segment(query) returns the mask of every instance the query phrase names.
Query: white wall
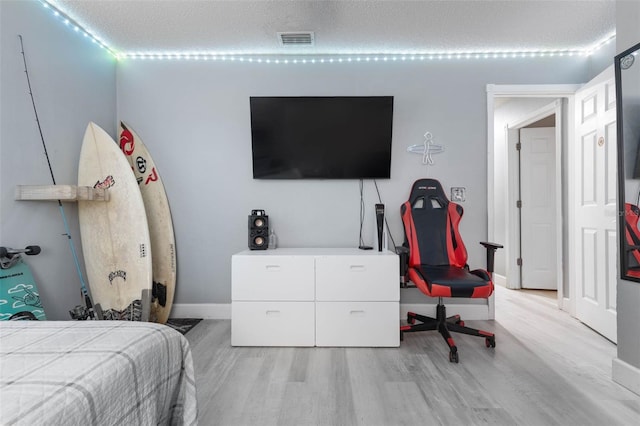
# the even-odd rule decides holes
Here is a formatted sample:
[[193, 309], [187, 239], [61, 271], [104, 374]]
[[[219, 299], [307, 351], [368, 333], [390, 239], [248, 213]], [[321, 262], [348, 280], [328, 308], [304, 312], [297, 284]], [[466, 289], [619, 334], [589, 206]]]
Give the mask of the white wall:
[[615, 55], [617, 54], [616, 49], [616, 39], [613, 39], [589, 56], [587, 78], [584, 82], [588, 82], [597, 76], [608, 67], [612, 65]]
[[[265, 181], [252, 179], [249, 97], [272, 95], [394, 95], [395, 106], [391, 179], [378, 181], [382, 197], [387, 207], [390, 229], [398, 244], [403, 239], [399, 209], [415, 179], [428, 176], [440, 179], [447, 190], [452, 186], [466, 186], [465, 216], [461, 224], [472, 266], [484, 267], [485, 254], [478, 242], [487, 237], [487, 215], [486, 84], [539, 84], [584, 82], [587, 75], [587, 58], [539, 58], [535, 59], [465, 60], [416, 63], [371, 63], [288, 65], [182, 61], [176, 62], [129, 60], [118, 64], [118, 117], [130, 124], [145, 141], [158, 165], [167, 189], [174, 219], [178, 257], [178, 278], [176, 303], [228, 303], [230, 299], [230, 256], [247, 247], [247, 216], [251, 209], [264, 208], [270, 216], [282, 247], [352, 247], [358, 245], [359, 198], [357, 181]], [[420, 155], [406, 153], [407, 146], [422, 142], [425, 131], [431, 131], [436, 142], [445, 146], [445, 152], [434, 157], [436, 163], [433, 167], [422, 166]], [[367, 180], [365, 191], [369, 218], [376, 200], [373, 183]], [[403, 291], [403, 302], [424, 301], [424, 297], [411, 291]], [[365, 235], [370, 244], [373, 240], [373, 233]], [[365, 225], [365, 231], [371, 231], [373, 226]]]
[[[17, 248], [35, 244], [42, 246], [41, 255], [27, 258], [39, 287], [42, 302], [48, 319], [69, 319], [68, 310], [80, 303], [80, 283], [65, 233], [60, 211], [56, 202], [36, 202], [14, 201], [14, 189], [16, 185], [52, 184], [27, 87], [18, 34], [22, 35], [36, 106], [56, 181], [61, 184], [77, 183], [77, 166], [81, 142], [88, 122], [92, 120], [113, 133], [115, 126], [115, 61], [104, 51], [66, 26], [37, 1], [2, 1], [0, 5], [0, 245]], [[72, 236], [81, 255], [76, 204], [70, 203], [64, 205]]]

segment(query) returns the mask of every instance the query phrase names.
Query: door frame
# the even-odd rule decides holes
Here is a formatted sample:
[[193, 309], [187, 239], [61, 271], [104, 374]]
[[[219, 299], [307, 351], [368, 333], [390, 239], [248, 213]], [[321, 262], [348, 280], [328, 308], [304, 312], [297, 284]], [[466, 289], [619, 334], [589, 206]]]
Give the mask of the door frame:
[[[566, 116], [568, 120], [575, 115], [575, 105], [574, 94], [583, 85], [575, 84], [526, 85], [507, 85], [487, 84], [487, 175], [488, 237], [490, 241], [495, 237], [495, 225], [492, 219], [495, 213], [494, 171], [496, 166], [495, 153], [494, 115], [496, 98], [561, 98], [567, 100], [567, 107]], [[563, 191], [566, 190], [566, 200], [573, 200], [575, 189], [574, 175], [573, 171], [575, 166], [572, 161], [566, 161], [567, 173], [561, 174], [563, 157], [559, 156], [556, 160], [557, 179], [561, 182], [560, 187], [556, 195], [560, 201], [557, 207], [562, 208]], [[574, 265], [573, 240], [574, 229], [568, 225], [568, 239], [567, 248], [561, 245], [560, 256], [567, 251], [567, 263], [559, 263], [558, 268], [559, 274], [563, 279], [568, 278], [569, 284], [573, 282], [573, 271], [571, 265]], [[561, 152], [566, 152], [566, 158], [570, 160], [574, 151], [570, 142], [574, 138], [575, 130], [572, 122], [567, 121], [567, 126], [561, 129], [560, 143], [555, 143]], [[567, 296], [564, 291], [564, 285], [558, 285], [558, 307], [575, 316], [575, 299], [571, 290]], [[566, 202], [566, 219], [561, 215], [558, 223], [561, 229], [564, 223], [570, 224], [575, 222], [575, 209], [572, 202]], [[512, 278], [513, 273], [508, 270], [508, 276], [500, 278], [496, 276], [496, 281], [502, 279], [505, 286]], [[510, 234], [513, 220], [507, 215], [506, 233]], [[507, 166], [507, 175], [511, 175], [513, 167], [509, 160]], [[495, 307], [490, 298], [490, 313], [495, 313]], [[506, 246], [506, 253], [510, 254], [511, 248]], [[562, 183], [562, 175], [566, 176], [566, 181]], [[562, 240], [562, 231], [557, 236]], [[511, 244], [509, 236], [506, 244]]]
[[518, 132], [522, 129], [542, 119], [554, 114], [556, 118], [555, 133], [555, 156], [554, 163], [555, 179], [554, 183], [555, 189], [555, 210], [556, 234], [555, 245], [561, 249], [556, 251], [556, 289], [561, 293], [563, 287], [562, 264], [562, 155], [562, 99], [556, 99], [555, 101], [539, 109], [529, 113], [524, 117], [512, 123], [507, 124], [505, 129], [508, 153], [508, 195], [507, 199], [508, 217], [508, 224], [507, 233], [509, 250], [506, 264], [507, 274], [507, 288], [514, 289], [522, 289], [521, 267], [517, 263], [521, 238], [521, 225], [519, 215], [519, 209], [516, 204], [519, 197], [520, 167], [518, 159], [518, 155], [513, 138], [508, 134], [512, 131]]

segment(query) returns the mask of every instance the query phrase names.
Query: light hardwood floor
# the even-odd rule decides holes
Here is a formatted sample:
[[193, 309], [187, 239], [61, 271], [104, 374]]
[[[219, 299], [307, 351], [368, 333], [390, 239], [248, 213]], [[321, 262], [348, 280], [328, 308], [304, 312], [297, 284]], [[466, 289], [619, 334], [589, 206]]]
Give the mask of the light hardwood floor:
[[554, 300], [498, 287], [496, 294], [496, 321], [467, 321], [468, 325], [496, 332], [496, 349], [485, 348], [484, 339], [454, 334], [460, 356], [460, 364], [448, 362], [448, 348], [438, 332], [407, 333], [399, 348], [235, 348], [230, 346], [230, 320], [204, 320], [187, 334], [193, 352], [198, 388], [199, 420], [201, 425], [495, 425], [640, 425], [640, 397], [611, 381], [611, 364], [616, 355], [616, 346], [557, 308]]

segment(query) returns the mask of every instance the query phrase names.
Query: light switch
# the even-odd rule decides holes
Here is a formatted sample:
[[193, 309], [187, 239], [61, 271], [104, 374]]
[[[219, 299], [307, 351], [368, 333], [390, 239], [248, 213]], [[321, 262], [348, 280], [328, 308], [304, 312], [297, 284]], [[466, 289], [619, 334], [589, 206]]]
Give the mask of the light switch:
[[466, 189], [463, 187], [452, 187], [451, 190], [451, 201], [458, 202], [464, 202], [465, 200], [465, 195]]

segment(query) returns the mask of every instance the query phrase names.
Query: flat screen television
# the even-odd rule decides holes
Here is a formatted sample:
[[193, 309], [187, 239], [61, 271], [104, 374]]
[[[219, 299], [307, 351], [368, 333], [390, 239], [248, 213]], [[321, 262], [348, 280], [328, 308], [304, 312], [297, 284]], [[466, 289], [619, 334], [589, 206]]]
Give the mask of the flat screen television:
[[253, 177], [257, 179], [353, 179], [390, 178], [393, 113], [393, 96], [360, 96], [356, 97], [250, 97], [253, 171]]

